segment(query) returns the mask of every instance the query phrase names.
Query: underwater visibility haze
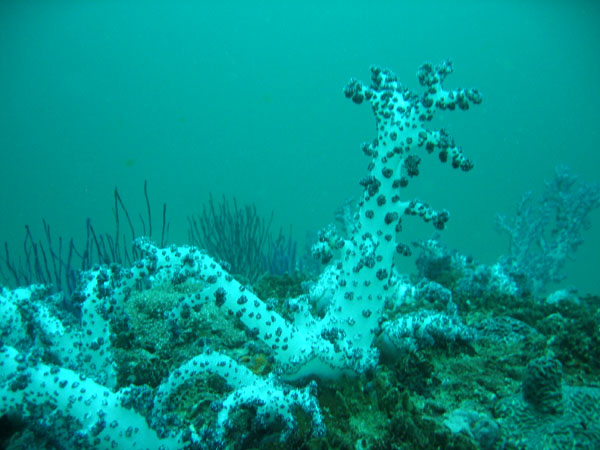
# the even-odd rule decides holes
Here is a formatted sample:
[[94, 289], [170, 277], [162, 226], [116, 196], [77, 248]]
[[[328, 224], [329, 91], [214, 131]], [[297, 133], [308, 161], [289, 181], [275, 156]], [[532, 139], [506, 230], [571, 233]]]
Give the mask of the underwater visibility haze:
[[600, 130], [600, 5], [594, 1], [271, 1], [245, 2], [23, 1], [0, 2], [0, 208], [0, 448], [20, 448], [394, 448], [535, 449], [600, 448]]

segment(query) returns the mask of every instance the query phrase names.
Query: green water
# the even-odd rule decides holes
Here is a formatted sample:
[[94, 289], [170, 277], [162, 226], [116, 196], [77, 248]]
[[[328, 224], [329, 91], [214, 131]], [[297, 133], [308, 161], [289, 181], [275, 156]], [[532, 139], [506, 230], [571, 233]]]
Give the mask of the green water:
[[[0, 202], [0, 241], [7, 241], [16, 256], [22, 246], [25, 223], [42, 237], [42, 217], [52, 226], [53, 235], [84, 239], [86, 217], [91, 217], [98, 230], [113, 231], [112, 194], [116, 185], [130, 210], [144, 212], [143, 182], [147, 179], [153, 208], [158, 213], [163, 202], [167, 202], [171, 242], [186, 243], [187, 216], [198, 212], [210, 192], [254, 203], [265, 215], [275, 211], [274, 229], [292, 223], [298, 239], [332, 221], [333, 211], [349, 196], [360, 194], [359, 180], [366, 172], [367, 162], [358, 145], [375, 137], [373, 116], [366, 105], [355, 107], [341, 92], [350, 76], [367, 80], [371, 63], [392, 68], [404, 84], [416, 88], [415, 70], [423, 62], [453, 58], [456, 73], [447, 79], [447, 87], [476, 86], [484, 93], [484, 104], [469, 111], [441, 114], [434, 125], [446, 127], [477, 165], [469, 174], [455, 172], [429, 157], [411, 191], [434, 206], [451, 210], [451, 221], [441, 240], [483, 262], [492, 262], [506, 250], [506, 239], [494, 231], [495, 212], [512, 213], [521, 195], [528, 190], [540, 192], [557, 164], [566, 164], [585, 180], [600, 180], [600, 134], [598, 126], [600, 98], [600, 3], [593, 1], [347, 1], [167, 2], [2, 0], [0, 4]], [[566, 285], [575, 285], [583, 292], [600, 293], [600, 211], [595, 211], [584, 245], [566, 269]], [[433, 231], [407, 219], [407, 240], [431, 237]], [[402, 270], [414, 270], [411, 262]]]

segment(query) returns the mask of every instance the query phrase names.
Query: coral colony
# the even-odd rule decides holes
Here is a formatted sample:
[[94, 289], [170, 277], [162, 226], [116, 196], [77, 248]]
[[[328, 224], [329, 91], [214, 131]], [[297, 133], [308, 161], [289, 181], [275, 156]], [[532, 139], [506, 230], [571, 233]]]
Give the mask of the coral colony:
[[[282, 440], [296, 429], [295, 411], [301, 408], [310, 419], [314, 436], [327, 433], [316, 395], [317, 381], [359, 374], [378, 365], [378, 351], [373, 345], [377, 330], [384, 325], [388, 342], [414, 335], [413, 330], [469, 339], [469, 330], [449, 315], [421, 315], [385, 322], [383, 313], [386, 302], [400, 302], [418, 294], [417, 289], [394, 273], [394, 257], [410, 253], [408, 246], [397, 241], [404, 217], [416, 215], [442, 230], [449, 216], [447, 211], [436, 211], [422, 201], [403, 199], [403, 188], [418, 174], [422, 154], [434, 152], [441, 161], [467, 172], [474, 166], [444, 130], [434, 131], [425, 128], [437, 110], [466, 109], [482, 100], [475, 89], [446, 90], [441, 83], [453, 71], [449, 61], [435, 67], [425, 63], [416, 74], [425, 91], [420, 95], [401, 85], [391, 71], [371, 68], [372, 86], [351, 79], [343, 93], [356, 104], [371, 103], [376, 119], [377, 137], [361, 149], [370, 159], [368, 174], [359, 182], [365, 189], [348, 236], [340, 236], [331, 228], [322, 232], [313, 250], [323, 263], [331, 263], [309, 294], [287, 300], [292, 314], [283, 315], [234, 278], [213, 257], [198, 249], [190, 246], [159, 248], [143, 237], [135, 241], [143, 257], [131, 267], [103, 266], [84, 273], [79, 297], [81, 310], [76, 313], [59, 309], [56, 296], [47, 296], [40, 285], [0, 291], [2, 346], [0, 350], [0, 415], [9, 414], [44, 427], [60, 441], [87, 448], [182, 448], [188, 445], [226, 445], [231, 413], [240, 406], [249, 405], [256, 407], [255, 420], [266, 425], [275, 421], [283, 425]], [[126, 314], [125, 305], [134, 289], [202, 282], [203, 289], [181, 298], [172, 315], [212, 302], [228, 315], [236, 317], [247, 327], [249, 335], [269, 346], [275, 369], [267, 376], [258, 375], [217, 349], [203, 350], [176, 369], [156, 389], [134, 386], [117, 388], [117, 366], [112, 349], [114, 320]], [[217, 412], [216, 423], [206, 424], [201, 430], [177, 420], [172, 395], [200, 374], [217, 374], [232, 388], [231, 393], [212, 406]], [[323, 312], [316, 315], [314, 305], [318, 302]]]

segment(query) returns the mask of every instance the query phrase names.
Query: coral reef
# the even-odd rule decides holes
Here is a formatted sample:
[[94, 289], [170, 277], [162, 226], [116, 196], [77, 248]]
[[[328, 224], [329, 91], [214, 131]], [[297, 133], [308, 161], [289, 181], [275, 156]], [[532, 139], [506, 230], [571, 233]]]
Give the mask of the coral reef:
[[571, 170], [564, 166], [555, 167], [554, 178], [546, 182], [546, 188], [540, 200], [535, 200], [531, 192], [526, 193], [519, 203], [515, 217], [510, 218], [504, 215], [497, 215], [497, 228], [509, 236], [509, 253], [500, 259], [504, 272], [522, 280], [523, 289], [539, 293], [548, 283], [560, 281], [564, 276], [561, 271], [567, 260], [574, 257], [576, 250], [583, 242], [582, 231], [590, 227], [589, 214], [600, 205], [600, 184], [581, 181]]
[[[343, 93], [356, 104], [370, 103], [376, 118], [376, 138], [361, 148], [370, 159], [367, 175], [359, 182], [365, 189], [356, 209], [346, 205], [338, 216], [343, 225], [339, 233], [333, 225], [321, 231], [312, 251], [327, 266], [317, 277], [289, 271], [293, 243], [280, 239], [276, 266], [288, 271], [258, 278], [253, 285], [237, 278], [214, 255], [193, 246], [155, 245], [148, 237], [134, 240], [136, 261], [131, 264], [107, 264], [86, 268], [68, 309], [61, 296], [40, 285], [0, 290], [0, 425], [12, 432], [0, 434], [0, 443], [8, 448], [86, 448], [193, 449], [246, 448], [435, 449], [568, 448], [574, 442], [591, 449], [600, 446], [598, 426], [599, 358], [598, 299], [563, 290], [535, 301], [501, 263], [488, 267], [445, 247], [436, 239], [421, 242], [417, 276], [397, 274], [395, 260], [411, 253], [411, 247], [397, 240], [406, 216], [417, 216], [441, 230], [449, 218], [448, 212], [435, 210], [420, 200], [402, 198], [403, 188], [420, 174], [420, 153], [436, 153], [439, 159], [467, 172], [474, 166], [446, 131], [426, 128], [437, 110], [467, 109], [482, 100], [475, 89], [446, 90], [441, 84], [453, 68], [447, 61], [435, 67], [425, 63], [416, 74], [425, 92], [418, 94], [401, 85], [390, 71], [372, 67], [372, 86], [351, 79]], [[572, 210], [580, 216], [595, 202], [587, 201]], [[565, 235], [576, 236], [580, 229], [572, 226]], [[593, 199], [577, 190], [575, 197]]]
[[537, 449], [596, 448], [600, 440], [600, 388], [586, 387], [563, 386], [562, 377], [562, 364], [552, 357], [544, 356], [531, 361], [526, 368], [522, 386], [522, 394], [504, 399], [496, 405], [495, 414], [510, 438], [509, 442], [518, 448]]
[[[145, 239], [138, 240], [136, 247], [144, 256], [128, 270], [115, 264], [87, 271], [78, 299], [81, 303], [79, 324], [73, 317], [68, 328], [45, 299], [35, 299], [29, 291], [7, 292], [2, 298], [2, 316], [8, 338], [3, 343], [1, 413], [16, 413], [19, 402], [32, 405], [20, 413], [25, 416], [33, 414], [30, 407], [41, 407], [57, 396], [53, 390], [67, 386], [76, 390], [74, 378], [85, 377], [85, 396], [70, 395], [67, 401], [59, 394], [58, 412], [81, 424], [80, 437], [92, 446], [125, 446], [135, 441], [148, 440], [141, 447], [171, 447], [197, 441], [196, 431], [184, 433], [182, 429], [161, 430], [160, 436], [145, 422], [142, 414], [133, 410], [121, 411], [118, 405], [125, 388], [117, 389], [118, 373], [113, 344], [115, 337], [113, 327], [125, 314], [125, 305], [132, 291], [140, 288], [203, 282], [204, 286], [192, 295], [182, 297], [170, 314], [177, 317], [210, 301], [247, 326], [249, 334], [268, 345], [277, 367], [277, 376], [258, 377], [229, 357], [216, 352], [200, 353], [173, 370], [157, 389], [153, 411], [147, 418], [152, 424], [168, 418], [161, 395], [177, 390], [192, 374], [204, 371], [216, 372], [237, 390], [223, 402], [215, 430], [216, 442], [225, 435], [225, 424], [232, 409], [248, 404], [258, 404], [257, 419], [268, 422], [282, 416], [288, 430], [295, 428], [290, 406], [297, 403], [312, 416], [314, 435], [324, 432], [314, 388], [299, 390], [278, 387], [279, 380], [300, 380], [307, 377], [337, 378], [344, 374], [360, 374], [377, 365], [378, 352], [372, 345], [387, 300], [409, 286], [395, 287], [398, 281], [393, 275], [393, 257], [405, 247], [394, 241], [404, 215], [418, 215], [441, 230], [448, 219], [447, 211], [438, 212], [419, 200], [401, 200], [401, 189], [419, 173], [420, 158], [414, 151], [424, 148], [429, 154], [437, 149], [440, 161], [450, 160], [453, 167], [469, 170], [473, 166], [444, 130], [430, 131], [423, 126], [431, 120], [436, 109], [465, 109], [481, 100], [477, 90], [445, 90], [441, 84], [453, 68], [447, 61], [436, 67], [426, 64], [419, 69], [418, 78], [425, 91], [421, 96], [400, 85], [390, 71], [372, 68], [372, 87], [351, 79], [343, 92], [356, 103], [370, 101], [377, 120], [377, 139], [363, 146], [364, 153], [371, 158], [368, 175], [361, 182], [365, 189], [351, 233], [347, 238], [331, 238], [321, 246], [333, 245], [332, 251], [341, 250], [341, 258], [335, 262], [335, 284], [323, 317], [312, 316], [309, 296], [302, 296], [289, 303], [293, 309], [293, 320], [288, 320], [230, 275], [216, 260], [192, 247], [158, 248]], [[46, 312], [38, 317], [24, 315], [26, 304]], [[35, 326], [35, 337], [26, 336], [25, 321]], [[86, 398], [92, 399], [92, 410], [85, 412]], [[100, 408], [104, 396], [108, 402], [107, 410]], [[126, 429], [128, 420], [137, 424], [132, 430]], [[18, 332], [11, 332], [12, 324], [17, 324]], [[239, 235], [241, 230], [231, 230], [230, 235]]]

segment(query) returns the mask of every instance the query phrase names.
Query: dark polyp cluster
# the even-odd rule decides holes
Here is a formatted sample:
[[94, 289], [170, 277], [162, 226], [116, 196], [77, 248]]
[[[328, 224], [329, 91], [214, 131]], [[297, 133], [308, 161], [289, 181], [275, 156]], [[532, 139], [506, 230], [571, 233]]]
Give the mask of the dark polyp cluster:
[[402, 177], [398, 179], [396, 179], [394, 180], [392, 186], [394, 189], [399, 188], [406, 187], [408, 184], [408, 180], [406, 177]]
[[403, 256], [410, 256], [412, 252], [411, 251], [409, 246], [405, 244], [399, 243], [398, 243], [396, 247], [396, 252], [399, 254]]
[[440, 230], [444, 228], [446, 223], [449, 219], [449, 214], [446, 210], [439, 212], [435, 214], [432, 220], [435, 228]]
[[439, 212], [434, 210], [425, 203], [420, 201], [413, 200], [409, 204], [405, 210], [405, 214], [412, 215], [417, 215], [422, 218], [426, 223], [431, 221], [436, 229], [443, 229], [445, 225], [449, 218], [449, 213], [444, 210]]
[[215, 298], [215, 302], [216, 306], [221, 307], [224, 303], [226, 299], [226, 290], [221, 287], [219, 287], [215, 292], [214, 294]]
[[422, 86], [431, 88], [441, 83], [449, 73], [452, 73], [453, 69], [452, 64], [449, 60], [444, 61], [434, 69], [433, 64], [427, 63], [421, 65], [417, 72], [417, 78], [419, 82]]
[[381, 182], [374, 176], [368, 176], [363, 178], [362, 178], [359, 183], [363, 186], [370, 197], [374, 196], [378, 191], [380, 186], [381, 186]]
[[[453, 72], [452, 63], [447, 60], [434, 68], [430, 63], [423, 64], [419, 69], [417, 73], [417, 77], [421, 85], [428, 88], [422, 98], [422, 104], [427, 107], [431, 106], [433, 100], [431, 96], [437, 94], [439, 89], [446, 76]], [[477, 89], [459, 89], [439, 98], [435, 104], [441, 109], [445, 109], [454, 110], [457, 106], [463, 110], [467, 110], [471, 102], [475, 104], [481, 103], [482, 99], [481, 95]]]
[[418, 175], [419, 171], [418, 167], [421, 161], [420, 157], [416, 155], [408, 155], [404, 160], [404, 167], [409, 177], [413, 177]]
[[360, 82], [352, 78], [349, 83], [345, 86], [344, 93], [347, 98], [351, 98], [353, 102], [357, 104], [361, 104], [365, 98], [365, 93], [363, 92], [362, 85]]
[[370, 144], [365, 142], [361, 145], [361, 149], [365, 155], [370, 157], [374, 155], [373, 149], [371, 145]]
[[315, 259], [320, 259], [323, 264], [327, 264], [334, 257], [334, 251], [342, 249], [344, 246], [344, 239], [338, 235], [334, 226], [330, 224], [330, 226], [319, 231], [318, 236], [318, 243], [312, 246], [311, 251]]
[[386, 269], [381, 269], [377, 271], [376, 276], [380, 281], [382, 281], [388, 278], [388, 273]]

